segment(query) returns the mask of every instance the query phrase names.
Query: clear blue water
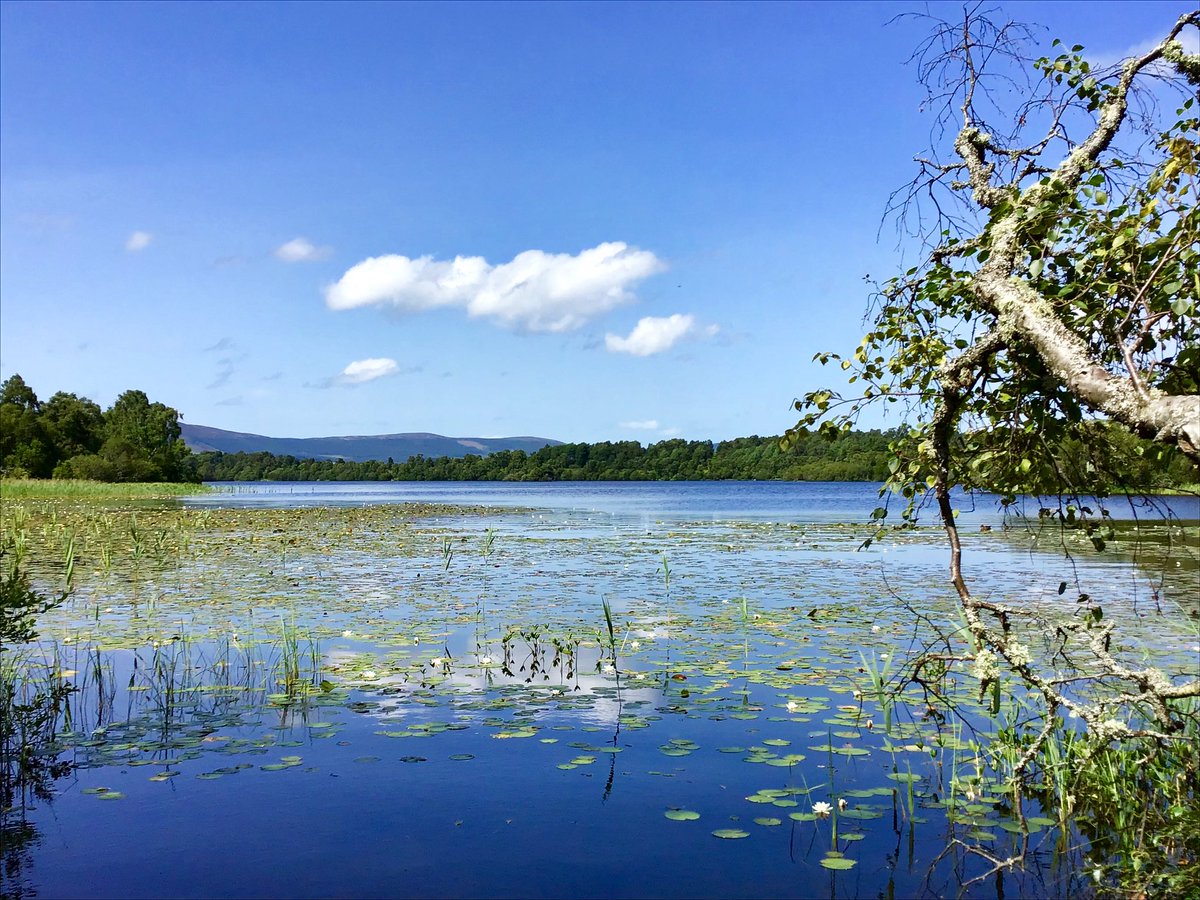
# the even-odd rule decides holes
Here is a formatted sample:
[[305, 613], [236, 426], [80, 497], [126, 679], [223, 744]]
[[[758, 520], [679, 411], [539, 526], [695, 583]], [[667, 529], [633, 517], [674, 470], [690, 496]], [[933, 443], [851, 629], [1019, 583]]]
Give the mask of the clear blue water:
[[[874, 509], [889, 500], [881, 500], [879, 483], [706, 481], [702, 482], [569, 482], [547, 483], [471, 482], [211, 482], [215, 493], [186, 500], [190, 504], [221, 506], [249, 506], [343, 505], [418, 502], [543, 508], [561, 515], [601, 514], [622, 519], [692, 521], [866, 522]], [[1158, 518], [1165, 514], [1184, 520], [1200, 520], [1200, 496], [1155, 497], [1151, 502], [1114, 498], [1105, 502], [1114, 519]], [[1004, 518], [998, 496], [986, 494], [967, 496], [958, 493], [956, 503], [965, 524], [999, 524]], [[1016, 511], [1035, 516], [1040, 503], [1032, 499], [1019, 504]], [[904, 506], [899, 498], [891, 497], [892, 518], [898, 517]], [[933, 509], [926, 516], [933, 523]]]
[[[201, 508], [355, 507], [416, 501], [504, 508], [488, 517], [440, 513], [411, 526], [416, 553], [388, 554], [390, 525], [345, 526], [320, 554], [228, 538], [230, 583], [222, 581], [221, 551], [156, 575], [135, 598], [93, 585], [43, 633], [82, 686], [69, 759], [77, 766], [29, 816], [37, 838], [7, 851], [6, 893], [56, 897], [781, 897], [948, 896], [983, 867], [977, 857], [942, 852], [969, 827], [949, 824], [943, 807], [964, 731], [940, 731], [913, 697], [896, 714], [918, 751], [887, 749], [882, 711], [861, 694], [864, 666], [905, 659], [923, 645], [921, 616], [951, 631], [955, 621], [942, 535], [932, 527], [859, 550], [878, 496], [874, 485], [710, 482], [609, 484], [309, 483], [225, 485], [184, 505]], [[1154, 602], [1187, 594], [1195, 572], [1074, 549], [1072, 590], [1105, 592], [1136, 633], [1137, 649], [1151, 648], [1179, 672], [1196, 665], [1195, 638], [1152, 612]], [[977, 526], [1003, 522], [993, 498], [962, 502], [970, 570], [978, 588], [1036, 603], [1072, 605], [1056, 591], [1066, 569], [1061, 548], [1035, 542], [1029, 529], [981, 534]], [[303, 645], [333, 688], [306, 705], [285, 703], [256, 675], [279, 662], [280, 645], [263, 639], [289, 613], [312, 639]], [[975, 885], [971, 896], [1056, 896], [1083, 884], [1047, 831], [1028, 871]], [[82, 625], [93, 608], [135, 631], [150, 595], [158, 603], [149, 614], [197, 637], [191, 645], [103, 647]], [[840, 796], [848, 805], [835, 842], [830, 819], [792, 819]], [[612, 607], [620, 659], [610, 672], [604, 654], [603, 601]], [[994, 832], [988, 852], [1006, 853], [1012, 838], [991, 814], [974, 829]], [[911, 812], [890, 773], [917, 776]], [[574, 666], [558, 659], [549, 641], [576, 639]], [[855, 862], [847, 872], [821, 866], [831, 848]], [[1178, 517], [1199, 518], [1192, 498], [1171, 501]], [[175, 694], [164, 700], [160, 672], [168, 667]], [[673, 808], [697, 812], [695, 821], [670, 820]], [[733, 828], [749, 837], [721, 840], [712, 832]]]

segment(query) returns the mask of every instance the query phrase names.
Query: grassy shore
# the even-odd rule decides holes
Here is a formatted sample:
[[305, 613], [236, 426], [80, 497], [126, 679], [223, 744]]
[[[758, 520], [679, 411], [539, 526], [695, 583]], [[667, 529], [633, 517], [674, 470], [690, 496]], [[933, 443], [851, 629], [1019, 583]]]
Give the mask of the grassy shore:
[[109, 483], [92, 481], [59, 479], [2, 479], [0, 483], [0, 500], [35, 499], [162, 499], [207, 492], [209, 488], [201, 484], [157, 483]]

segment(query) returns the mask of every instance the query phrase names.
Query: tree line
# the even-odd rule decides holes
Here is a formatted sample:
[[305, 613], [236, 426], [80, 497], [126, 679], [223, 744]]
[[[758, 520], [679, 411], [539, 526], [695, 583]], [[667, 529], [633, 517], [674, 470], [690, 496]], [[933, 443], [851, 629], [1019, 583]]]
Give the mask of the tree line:
[[[529, 453], [521, 450], [499, 451], [485, 456], [441, 457], [414, 456], [401, 462], [303, 458], [269, 453], [192, 453], [181, 438], [178, 412], [135, 390], [125, 391], [106, 412], [89, 399], [60, 391], [43, 403], [18, 374], [0, 384], [0, 470], [6, 477], [71, 478], [105, 481], [525, 481], [771, 480], [880, 482], [889, 478], [893, 444], [907, 438], [908, 428], [814, 432], [795, 436], [785, 450], [779, 437], [750, 436], [719, 442], [671, 439], [644, 446], [636, 441], [560, 444]], [[1091, 441], [1070, 438], [1057, 449], [1057, 471], [1087, 470], [1074, 481], [1092, 479], [1094, 492], [1103, 493], [1120, 487], [1150, 491], [1198, 481], [1196, 470], [1182, 455], [1097, 421]], [[1014, 490], [999, 467], [979, 453], [973, 461], [994, 490], [1004, 493]], [[970, 436], [962, 436], [963, 447], [970, 446]]]
[[9, 477], [84, 479], [111, 482], [199, 482], [194, 456], [181, 438], [178, 412], [160, 402], [151, 403], [144, 392], [132, 389], [121, 394], [109, 409], [102, 411], [97, 403], [73, 393], [57, 392], [44, 403], [17, 373], [0, 384], [0, 472]]
[[781, 450], [778, 437], [751, 436], [717, 443], [672, 439], [645, 446], [636, 441], [560, 444], [529, 453], [520, 450], [498, 451], [485, 456], [470, 455], [460, 458], [415, 456], [403, 461], [353, 461], [299, 458], [265, 453], [233, 453], [207, 452], [198, 455], [198, 470], [204, 480], [237, 481], [257, 480], [552, 481], [724, 480], [880, 481], [887, 476], [887, 447], [895, 434], [874, 430], [852, 432], [831, 443], [817, 435], [787, 451]]

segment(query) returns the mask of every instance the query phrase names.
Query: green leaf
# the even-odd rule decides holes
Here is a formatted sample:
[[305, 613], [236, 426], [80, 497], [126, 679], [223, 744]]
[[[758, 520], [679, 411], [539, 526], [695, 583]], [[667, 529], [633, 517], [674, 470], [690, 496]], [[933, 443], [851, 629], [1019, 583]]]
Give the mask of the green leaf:
[[857, 865], [857, 861], [839, 856], [826, 856], [820, 862], [821, 866], [833, 870], [848, 870]]

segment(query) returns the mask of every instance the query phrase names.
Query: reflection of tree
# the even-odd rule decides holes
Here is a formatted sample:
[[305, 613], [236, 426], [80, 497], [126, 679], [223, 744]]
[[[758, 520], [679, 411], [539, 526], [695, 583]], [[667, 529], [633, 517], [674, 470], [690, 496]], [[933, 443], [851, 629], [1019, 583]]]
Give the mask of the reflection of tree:
[[34, 801], [49, 802], [53, 796], [52, 786], [55, 780], [65, 777], [71, 770], [71, 762], [33, 758], [26, 763], [14, 762], [6, 751], [0, 774], [0, 841], [0, 895], [6, 898], [36, 897], [36, 888], [31, 879], [31, 870], [33, 866], [33, 848], [40, 842], [41, 836], [34, 824], [29, 821], [28, 814], [34, 807]]
[[10, 566], [0, 551], [0, 849], [0, 863], [3, 867], [3, 897], [33, 896], [33, 889], [23, 872], [27, 872], [32, 859], [31, 848], [38, 838], [37, 830], [26, 817], [36, 801], [49, 802], [54, 781], [70, 773], [71, 763], [57, 760], [52, 746], [67, 696], [75, 689], [50, 668], [43, 684], [33, 684], [33, 666], [22, 665], [12, 647], [35, 639], [34, 617], [58, 604], [63, 598], [51, 601], [32, 589], [28, 579], [16, 564]]
[[22, 898], [36, 896], [36, 888], [29, 880], [27, 874], [32, 866], [32, 847], [40, 841], [40, 835], [34, 826], [24, 819], [9, 824], [6, 816], [0, 824], [0, 888], [6, 898]]

